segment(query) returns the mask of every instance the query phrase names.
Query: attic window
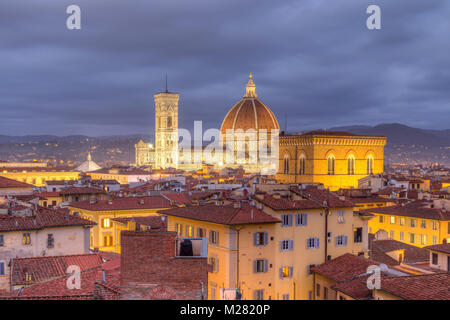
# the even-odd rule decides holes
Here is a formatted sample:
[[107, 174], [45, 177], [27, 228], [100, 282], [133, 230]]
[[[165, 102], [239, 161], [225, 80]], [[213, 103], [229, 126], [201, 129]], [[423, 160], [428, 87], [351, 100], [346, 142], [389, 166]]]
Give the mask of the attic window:
[[30, 233], [25, 233], [24, 232], [22, 241], [23, 245], [30, 245], [31, 243], [31, 238]]

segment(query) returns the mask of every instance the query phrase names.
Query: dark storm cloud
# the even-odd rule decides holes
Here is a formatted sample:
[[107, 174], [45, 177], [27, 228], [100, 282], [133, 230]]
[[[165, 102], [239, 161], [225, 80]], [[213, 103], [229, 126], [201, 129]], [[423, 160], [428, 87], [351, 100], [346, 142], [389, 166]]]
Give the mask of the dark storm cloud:
[[[104, 0], [1, 0], [0, 5], [0, 86], [1, 134], [86, 134], [93, 135], [147, 133], [153, 132], [154, 116], [153, 94], [164, 89], [164, 74], [169, 74], [169, 89], [180, 93], [180, 126], [191, 128], [194, 120], [204, 120], [204, 127], [218, 127], [229, 108], [242, 96], [249, 72], [253, 72], [258, 95], [276, 114], [282, 127], [287, 114], [289, 130], [303, 130], [345, 125], [396, 122], [427, 128], [447, 128], [450, 116], [449, 29], [450, 4], [445, 0], [375, 0], [371, 1], [353, 0], [327, 1], [323, 0], [285, 1], [261, 0], [166, 0], [156, 1], [134, 0], [126, 1]], [[65, 28], [66, 9], [69, 4], [78, 4], [82, 11], [82, 30], [70, 31]], [[366, 9], [369, 4], [378, 4], [382, 10], [382, 30], [371, 31], [366, 28]]]

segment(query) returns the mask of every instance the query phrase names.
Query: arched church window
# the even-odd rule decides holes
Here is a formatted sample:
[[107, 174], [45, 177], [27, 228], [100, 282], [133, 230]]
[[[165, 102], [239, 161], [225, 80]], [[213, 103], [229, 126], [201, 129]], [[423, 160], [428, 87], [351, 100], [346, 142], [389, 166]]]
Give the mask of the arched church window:
[[373, 173], [373, 168], [374, 160], [372, 155], [369, 155], [367, 158], [367, 174], [372, 175]]
[[173, 117], [169, 116], [167, 118], [167, 126], [168, 128], [172, 128], [172, 118]]
[[306, 157], [303, 155], [300, 156], [299, 167], [299, 173], [300, 175], [304, 175], [306, 172]]
[[289, 174], [289, 157], [290, 156], [286, 155], [284, 157], [284, 174]]
[[329, 175], [334, 175], [335, 173], [335, 159], [334, 155], [330, 155], [327, 160], [328, 174]]
[[347, 167], [348, 165], [347, 171], [349, 175], [351, 175], [355, 174], [355, 159], [353, 155], [350, 155], [347, 160]]

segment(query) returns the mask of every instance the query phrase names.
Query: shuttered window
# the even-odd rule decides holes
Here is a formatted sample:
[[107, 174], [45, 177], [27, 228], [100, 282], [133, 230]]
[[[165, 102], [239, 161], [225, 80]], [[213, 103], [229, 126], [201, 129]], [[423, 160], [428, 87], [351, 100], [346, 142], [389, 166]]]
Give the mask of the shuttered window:
[[335, 237], [335, 245], [338, 246], [346, 246], [348, 242], [348, 237], [345, 235], [339, 235]]
[[293, 250], [294, 246], [294, 240], [284, 240], [280, 241], [280, 250], [282, 251], [286, 251]]
[[300, 214], [296, 214], [296, 225], [299, 226], [306, 226], [307, 224], [307, 214], [303, 213], [298, 213]]
[[254, 260], [254, 273], [264, 273], [268, 271], [268, 260], [264, 259], [256, 259], [258, 260]]
[[282, 227], [284, 227], [292, 226], [292, 214], [283, 214], [281, 215]]
[[255, 232], [254, 235], [254, 245], [257, 246], [264, 246], [268, 244], [268, 233], [266, 232]]
[[320, 240], [319, 238], [315, 238], [311, 237], [313, 238], [307, 238], [307, 249], [318, 248], [320, 247]]
[[283, 279], [287, 278], [291, 278], [293, 273], [293, 267], [290, 266], [280, 267], [280, 278]]

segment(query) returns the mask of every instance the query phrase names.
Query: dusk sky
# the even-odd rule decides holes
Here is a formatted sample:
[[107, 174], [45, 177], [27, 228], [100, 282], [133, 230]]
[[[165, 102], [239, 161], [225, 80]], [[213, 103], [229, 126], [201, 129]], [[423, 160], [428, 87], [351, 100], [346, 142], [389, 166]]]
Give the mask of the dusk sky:
[[[180, 127], [191, 128], [194, 120], [204, 120], [203, 128], [218, 128], [227, 112], [244, 94], [248, 76], [251, 71], [259, 98], [275, 112], [282, 129], [287, 114], [289, 132], [349, 125], [372, 125], [397, 122], [416, 127], [434, 129], [449, 129], [450, 114], [450, 0], [338, 0], [286, 0], [282, 1], [266, 0], [120, 0], [0, 0], [0, 102], [1, 118], [0, 135], [50, 134], [61, 135], [84, 134], [94, 136], [143, 133], [152, 135], [154, 128], [154, 109], [153, 94], [164, 90], [165, 73], [169, 74], [169, 90], [180, 94]], [[66, 9], [71, 3], [81, 7], [81, 30], [67, 30], [66, 25]], [[367, 8], [371, 3], [381, 6], [381, 30], [368, 30], [366, 26]]]

